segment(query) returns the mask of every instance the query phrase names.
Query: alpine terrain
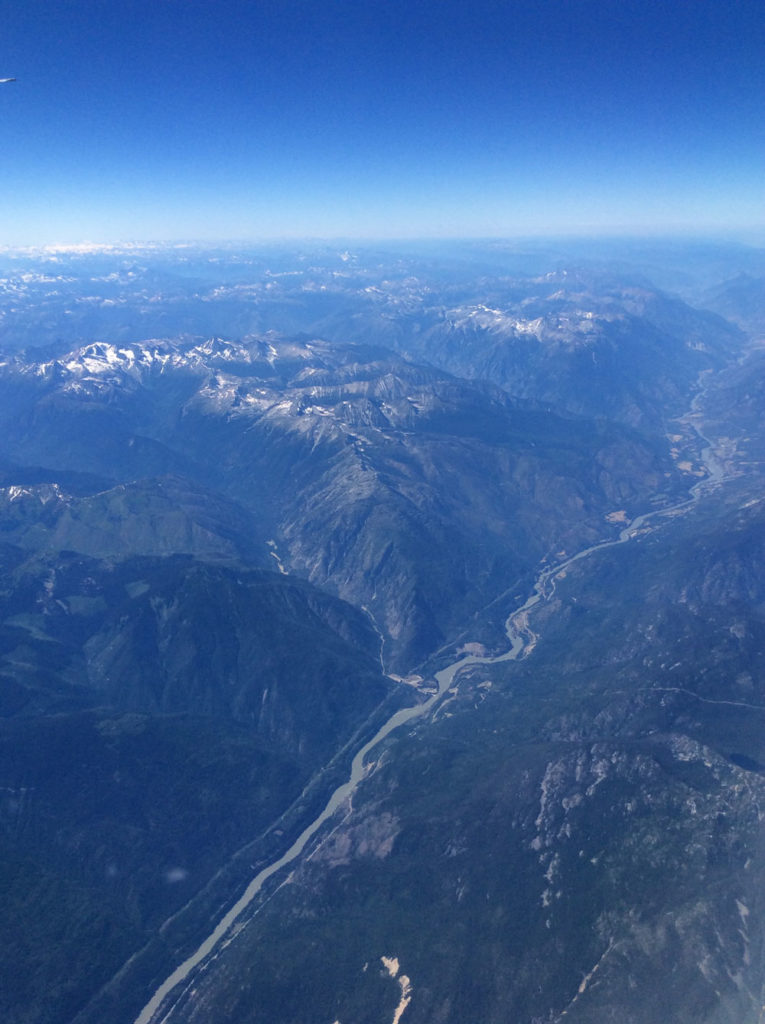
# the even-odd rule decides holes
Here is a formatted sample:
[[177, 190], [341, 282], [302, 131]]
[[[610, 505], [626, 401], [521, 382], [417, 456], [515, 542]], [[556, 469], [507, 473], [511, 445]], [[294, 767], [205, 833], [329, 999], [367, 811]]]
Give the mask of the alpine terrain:
[[0, 928], [0, 1016], [12, 1024], [761, 1024], [765, 982], [765, 448], [764, 251], [752, 247], [630, 242], [205, 248], [140, 247], [0, 252]]

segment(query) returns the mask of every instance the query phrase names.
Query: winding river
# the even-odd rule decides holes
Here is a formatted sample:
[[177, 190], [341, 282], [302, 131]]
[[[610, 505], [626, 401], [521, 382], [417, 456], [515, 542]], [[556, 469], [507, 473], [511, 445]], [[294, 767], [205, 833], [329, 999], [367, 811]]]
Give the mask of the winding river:
[[707, 474], [690, 489], [689, 497], [673, 505], [638, 516], [623, 528], [616, 539], [599, 542], [543, 570], [539, 575], [527, 600], [507, 618], [505, 628], [510, 647], [503, 653], [496, 656], [467, 654], [435, 674], [437, 689], [426, 701], [415, 706], [398, 710], [354, 756], [348, 781], [336, 788], [322, 811], [303, 831], [285, 853], [257, 874], [240, 897], [201, 944], [159, 987], [136, 1019], [134, 1024], [166, 1024], [183, 992], [172, 1000], [173, 992], [191, 976], [195, 969], [222, 951], [238, 932], [237, 922], [270, 877], [298, 858], [310, 840], [351, 796], [365, 775], [365, 763], [368, 753], [396, 729], [428, 714], [450, 689], [458, 673], [467, 666], [516, 660], [536, 638], [528, 624], [528, 613], [536, 605], [551, 598], [555, 590], [555, 580], [568, 566], [598, 551], [628, 542], [651, 520], [676, 514], [694, 505], [704, 490], [719, 483], [725, 476], [724, 467], [714, 453], [712, 443], [701, 431], [694, 421], [700, 395], [694, 401], [686, 421], [705, 444], [700, 454]]

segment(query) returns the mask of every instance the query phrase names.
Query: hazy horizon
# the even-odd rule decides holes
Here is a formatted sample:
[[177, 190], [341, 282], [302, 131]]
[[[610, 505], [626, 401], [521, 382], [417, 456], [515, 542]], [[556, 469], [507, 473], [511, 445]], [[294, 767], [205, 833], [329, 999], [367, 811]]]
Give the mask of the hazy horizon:
[[0, 252], [13, 256], [18, 255], [110, 253], [119, 254], [131, 251], [182, 250], [246, 252], [250, 249], [290, 249], [298, 247], [365, 248], [383, 247], [392, 251], [442, 250], [449, 246], [503, 247], [514, 253], [526, 247], [533, 250], [556, 246], [564, 246], [576, 251], [579, 247], [602, 246], [615, 251], [633, 246], [702, 248], [709, 247], [729, 248], [755, 251], [765, 248], [765, 227], [760, 231], [706, 232], [702, 231], [625, 233], [600, 231], [591, 234], [554, 232], [518, 235], [390, 235], [365, 236], [331, 235], [294, 235], [251, 237], [117, 237], [101, 240], [90, 238], [50, 238], [24, 244], [0, 243]]

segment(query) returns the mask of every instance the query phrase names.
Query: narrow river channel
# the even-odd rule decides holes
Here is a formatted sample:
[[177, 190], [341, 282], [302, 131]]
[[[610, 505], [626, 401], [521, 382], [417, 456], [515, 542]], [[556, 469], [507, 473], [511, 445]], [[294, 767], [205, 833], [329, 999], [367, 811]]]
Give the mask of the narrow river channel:
[[510, 647], [503, 653], [495, 656], [465, 655], [435, 674], [437, 689], [424, 703], [398, 710], [353, 757], [349, 779], [333, 792], [322, 812], [304, 830], [284, 854], [257, 874], [240, 897], [201, 944], [159, 987], [136, 1019], [134, 1024], [163, 1024], [170, 1019], [175, 1006], [184, 992], [174, 993], [200, 965], [214, 958], [235, 936], [237, 922], [270, 877], [298, 858], [309, 841], [351, 796], [365, 775], [365, 763], [368, 753], [396, 729], [428, 714], [449, 690], [459, 672], [467, 666], [516, 660], [535, 638], [528, 624], [528, 613], [536, 605], [551, 598], [554, 592], [556, 577], [570, 565], [599, 551], [630, 541], [651, 520], [676, 514], [694, 505], [704, 490], [719, 483], [724, 477], [724, 467], [714, 454], [712, 442], [702, 433], [694, 420], [700, 395], [694, 401], [687, 421], [705, 445], [700, 454], [707, 474], [690, 489], [689, 497], [673, 505], [638, 516], [622, 529], [617, 538], [595, 544], [541, 571], [526, 602], [507, 618], [505, 628]]

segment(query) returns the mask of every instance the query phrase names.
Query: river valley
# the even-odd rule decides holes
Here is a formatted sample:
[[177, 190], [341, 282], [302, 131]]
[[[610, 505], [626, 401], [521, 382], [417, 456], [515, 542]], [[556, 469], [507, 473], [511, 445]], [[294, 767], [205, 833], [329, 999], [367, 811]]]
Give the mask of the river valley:
[[136, 1018], [134, 1024], [162, 1024], [173, 1021], [175, 1008], [188, 993], [198, 973], [203, 972], [246, 926], [245, 914], [268, 880], [298, 859], [327, 822], [340, 810], [347, 807], [359, 785], [373, 768], [367, 761], [368, 755], [395, 730], [431, 715], [453, 687], [460, 673], [468, 667], [518, 660], [530, 653], [538, 639], [529, 622], [530, 612], [541, 603], [549, 601], [555, 593], [556, 580], [571, 565], [608, 548], [628, 543], [640, 534], [657, 527], [662, 519], [681, 514], [696, 504], [706, 489], [717, 486], [725, 478], [725, 467], [715, 453], [713, 442], [701, 432], [699, 409], [704, 393], [700, 390], [685, 419], [702, 444], [699, 454], [705, 475], [690, 487], [689, 497], [672, 505], [643, 513], [624, 525], [617, 537], [594, 544], [541, 570], [526, 601], [511, 613], [504, 625], [509, 647], [498, 655], [465, 654], [434, 674], [436, 688], [421, 704], [397, 710], [354, 755], [348, 780], [335, 789], [320, 814], [311, 821], [284, 853], [257, 873], [239, 898], [195, 951], [177, 967], [157, 989]]

